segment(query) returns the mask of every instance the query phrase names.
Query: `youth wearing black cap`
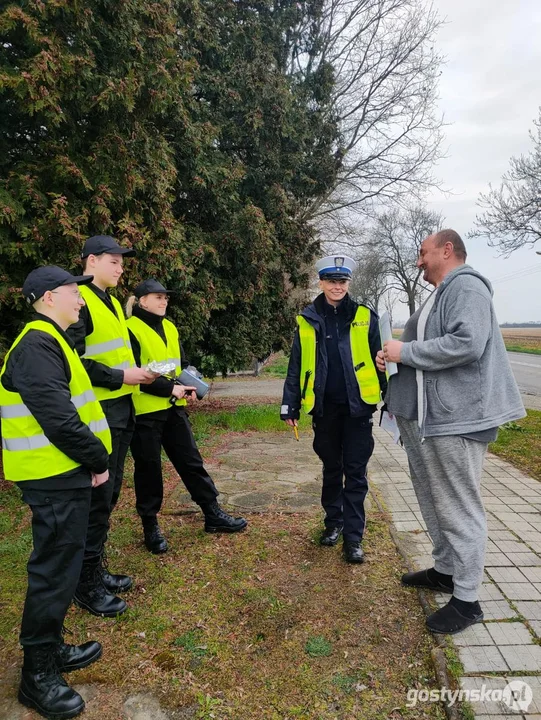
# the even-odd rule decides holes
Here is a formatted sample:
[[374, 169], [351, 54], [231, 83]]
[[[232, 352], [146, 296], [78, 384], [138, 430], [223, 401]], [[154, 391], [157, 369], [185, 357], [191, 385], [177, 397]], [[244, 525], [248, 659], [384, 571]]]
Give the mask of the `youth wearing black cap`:
[[322, 505], [325, 512], [325, 529], [320, 539], [322, 546], [335, 546], [343, 532], [343, 551], [346, 562], [363, 563], [364, 554], [361, 544], [365, 527], [364, 500], [368, 490], [366, 468], [374, 446], [372, 434], [372, 415], [386, 388], [386, 376], [375, 369], [375, 358], [381, 344], [377, 315], [367, 307], [356, 303], [348, 294], [349, 283], [356, 262], [348, 256], [328, 256], [316, 262], [322, 293], [297, 318], [297, 330], [294, 338], [282, 399], [281, 418], [292, 426], [297, 424], [301, 408], [311, 416], [314, 433], [314, 449], [323, 463]]
[[127, 575], [108, 573], [105, 550], [111, 514], [120, 495], [125, 461], [134, 427], [133, 390], [138, 384], [153, 382], [155, 375], [136, 366], [129, 344], [129, 337], [121, 305], [108, 291], [117, 285], [123, 271], [123, 257], [134, 257], [134, 249], [122, 247], [111, 236], [93, 236], [86, 241], [81, 255], [85, 269], [94, 275], [93, 282], [82, 291], [86, 304], [81, 312], [79, 321], [69, 329], [69, 333], [81, 357], [111, 429], [112, 439], [112, 450], [109, 461], [110, 482], [92, 491], [92, 500], [83, 567], [79, 584], [75, 593], [75, 600], [78, 605], [92, 614], [113, 617], [126, 611], [127, 603], [114, 594], [130, 589], [133, 580]]
[[[136, 423], [131, 448], [135, 466], [134, 481], [136, 496], [136, 509], [142, 520], [146, 548], [156, 554], [167, 552], [167, 542], [160, 530], [157, 517], [163, 501], [163, 486], [161, 452], [163, 448], [188, 490], [194, 502], [200, 505], [205, 517], [205, 531], [210, 532], [236, 532], [244, 529], [248, 522], [243, 518], [233, 518], [220, 507], [216, 500], [218, 492], [212, 479], [206, 470], [196, 444], [185, 408], [186, 400], [191, 394], [191, 389], [164, 377], [159, 377], [152, 383], [141, 387], [141, 392], [134, 400], [136, 412]], [[170, 291], [157, 281], [151, 279], [143, 282], [134, 290], [134, 296], [128, 300], [126, 311], [132, 346], [136, 361], [143, 366], [152, 361], [167, 361], [175, 366], [177, 376], [188, 364], [183, 358], [178, 332], [171, 321], [165, 319]]]
[[74, 276], [59, 267], [40, 267], [29, 274], [23, 286], [23, 295], [36, 313], [12, 345], [0, 375], [0, 413], [2, 417], [3, 466], [5, 479], [16, 482], [32, 512], [33, 549], [27, 566], [28, 584], [19, 638], [25, 655], [18, 698], [20, 702], [47, 717], [73, 718], [85, 708], [80, 695], [66, 684], [61, 674], [89, 665], [101, 656], [101, 645], [93, 640], [77, 647], [63, 643], [63, 623], [81, 572], [92, 488], [108, 484], [108, 454], [110, 447], [110, 433], [103, 412], [92, 391], [89, 378], [65, 329], [76, 321], [84, 304], [78, 288], [92, 281], [92, 276]]

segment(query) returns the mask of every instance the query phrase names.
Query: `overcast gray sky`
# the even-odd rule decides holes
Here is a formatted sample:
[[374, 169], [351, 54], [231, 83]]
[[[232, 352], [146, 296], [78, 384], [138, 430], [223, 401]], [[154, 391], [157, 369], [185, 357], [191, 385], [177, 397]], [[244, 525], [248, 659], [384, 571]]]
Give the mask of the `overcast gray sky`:
[[[431, 196], [431, 207], [444, 213], [448, 226], [454, 228], [465, 238], [479, 210], [475, 205], [479, 192], [487, 189], [489, 182], [496, 186], [509, 165], [509, 157], [527, 152], [532, 146], [528, 135], [541, 103], [541, 0], [433, 0], [435, 8], [448, 22], [439, 32], [440, 47], [447, 60], [440, 79], [440, 106], [449, 125], [446, 129], [447, 158], [439, 163], [435, 173], [455, 194], [452, 198], [435, 194]], [[500, 322], [541, 320], [541, 258], [532, 248], [516, 251], [507, 259], [499, 257], [496, 249], [488, 247], [484, 239], [466, 240], [469, 253], [468, 262], [494, 282], [513, 272], [537, 266], [538, 272], [494, 283], [496, 311]]]

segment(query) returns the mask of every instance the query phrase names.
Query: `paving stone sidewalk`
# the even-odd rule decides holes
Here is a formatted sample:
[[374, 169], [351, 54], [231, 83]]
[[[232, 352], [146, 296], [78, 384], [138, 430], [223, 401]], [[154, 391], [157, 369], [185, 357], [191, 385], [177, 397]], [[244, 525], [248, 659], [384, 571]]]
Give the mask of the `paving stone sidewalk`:
[[[485, 461], [482, 482], [483, 493], [488, 519], [489, 536], [484, 579], [479, 600], [486, 620], [453, 637], [465, 673], [460, 685], [466, 690], [498, 690], [489, 701], [470, 702], [478, 720], [503, 720], [510, 717], [541, 720], [541, 509], [541, 484], [492, 454], [488, 454]], [[432, 566], [431, 543], [417, 503], [409, 475], [405, 450], [395, 444], [388, 433], [378, 428], [375, 432], [376, 447], [369, 469], [370, 482], [379, 490], [390, 513], [402, 547], [419, 569]], [[523, 687], [525, 703], [513, 710], [503, 701], [496, 701], [509, 681], [521, 681], [531, 688], [533, 698], [528, 705], [528, 689]], [[440, 606], [448, 602], [449, 595], [435, 595], [435, 600]]]

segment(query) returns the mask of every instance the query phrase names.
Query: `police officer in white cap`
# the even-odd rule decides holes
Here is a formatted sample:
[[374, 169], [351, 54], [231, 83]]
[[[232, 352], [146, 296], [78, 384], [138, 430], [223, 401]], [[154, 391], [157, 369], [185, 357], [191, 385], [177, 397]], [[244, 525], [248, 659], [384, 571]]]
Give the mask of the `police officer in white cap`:
[[363, 563], [364, 556], [361, 543], [365, 526], [364, 500], [368, 489], [366, 470], [374, 445], [372, 434], [372, 416], [386, 388], [386, 376], [376, 370], [375, 358], [381, 344], [377, 315], [370, 309], [353, 301], [347, 292], [356, 263], [352, 258], [341, 255], [324, 257], [316, 263], [322, 293], [299, 315], [283, 393], [281, 418], [293, 427], [297, 424], [301, 408], [313, 417], [314, 449], [323, 463], [322, 503], [325, 513], [325, 529], [320, 539], [322, 546], [335, 546], [343, 532], [344, 559], [351, 563]]

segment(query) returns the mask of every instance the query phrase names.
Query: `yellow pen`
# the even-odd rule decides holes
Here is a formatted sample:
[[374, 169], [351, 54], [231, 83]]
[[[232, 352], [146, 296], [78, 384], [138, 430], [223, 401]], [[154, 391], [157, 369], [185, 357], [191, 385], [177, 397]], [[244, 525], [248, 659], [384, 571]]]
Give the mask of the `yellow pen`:
[[298, 429], [296, 425], [294, 425], [293, 428], [296, 440], [299, 441], [299, 436]]

